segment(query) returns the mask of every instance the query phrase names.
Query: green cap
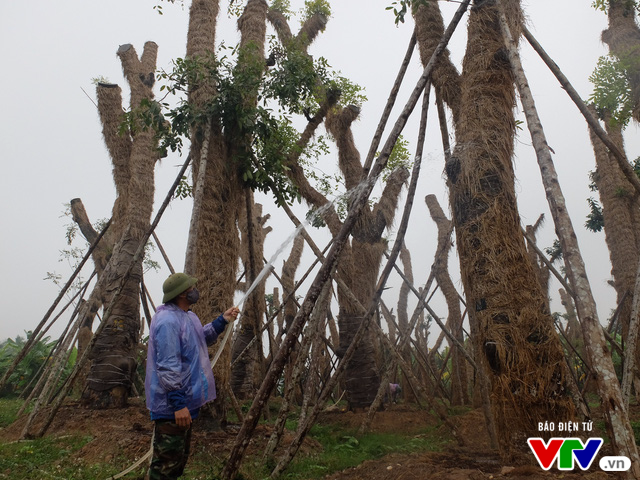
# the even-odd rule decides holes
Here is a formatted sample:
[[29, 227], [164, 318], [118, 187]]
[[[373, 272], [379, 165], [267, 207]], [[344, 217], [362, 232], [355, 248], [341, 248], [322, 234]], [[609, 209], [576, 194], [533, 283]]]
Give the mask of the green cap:
[[196, 283], [197, 279], [184, 273], [174, 273], [167, 278], [163, 284], [163, 290], [164, 296], [161, 302], [165, 303], [173, 299], [188, 289]]

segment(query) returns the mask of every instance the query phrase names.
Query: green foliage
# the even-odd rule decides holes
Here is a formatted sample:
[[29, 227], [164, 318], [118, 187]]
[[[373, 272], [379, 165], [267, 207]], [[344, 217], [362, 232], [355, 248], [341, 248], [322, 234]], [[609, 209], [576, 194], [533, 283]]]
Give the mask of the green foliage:
[[389, 176], [395, 169], [400, 168], [411, 169], [413, 165], [411, 158], [411, 154], [409, 150], [409, 142], [400, 135], [390, 155], [385, 168], [382, 173], [382, 179], [386, 182]]
[[610, 114], [613, 121], [626, 127], [632, 117], [632, 113], [634, 104], [632, 96], [632, 91], [627, 72], [630, 64], [628, 60], [620, 59], [612, 55], [600, 57], [595, 70], [589, 78], [590, 82], [594, 85], [594, 90], [589, 99], [595, 106], [596, 110], [602, 119], [606, 113]]
[[[587, 199], [590, 208], [590, 212], [585, 223], [585, 227], [592, 232], [600, 232], [604, 227], [604, 220], [602, 208], [598, 201], [592, 197]], [[598, 191], [597, 183], [598, 179], [598, 171], [590, 171], [589, 176], [590, 182], [588, 186], [591, 191], [596, 192]], [[632, 167], [637, 176], [640, 178], [640, 156], [632, 162]], [[619, 188], [613, 193], [618, 197], [625, 197], [629, 195], [629, 192], [623, 188]]]
[[[182, 150], [184, 138], [203, 138], [205, 125], [210, 122], [221, 127], [234, 154], [234, 164], [246, 186], [254, 190], [273, 193], [279, 203], [299, 200], [298, 192], [287, 176], [287, 159], [290, 155], [303, 153], [307, 159], [327, 153], [322, 140], [316, 141], [304, 152], [296, 152], [299, 133], [293, 128], [291, 115], [313, 116], [327, 96], [343, 93], [345, 99], [353, 103], [363, 103], [366, 99], [361, 88], [331, 70], [324, 58], [313, 60], [294, 39], [284, 46], [271, 36], [269, 46], [270, 54], [270, 68], [265, 69], [265, 61], [252, 44], [239, 49], [222, 46], [217, 55], [175, 60], [171, 71], [158, 73], [158, 78], [164, 83], [159, 89], [165, 93], [165, 97], [155, 102], [146, 101], [126, 114], [122, 127], [123, 132], [134, 132], [140, 129], [153, 129], [157, 136], [162, 155]], [[205, 86], [216, 93], [209, 102], [198, 107], [187, 101], [187, 94]], [[307, 2], [305, 13], [329, 14], [328, 5], [324, 0]], [[191, 195], [191, 188], [186, 180], [181, 183], [177, 196], [181, 198]], [[288, 1], [280, 1], [276, 5], [284, 10], [290, 9]], [[167, 100], [167, 96], [174, 96], [173, 107]]]
[[91, 81], [93, 85], [97, 85], [100, 83], [105, 84], [109, 84], [111, 83], [107, 77], [102, 76], [98, 76], [93, 78], [92, 77]]
[[270, 8], [283, 14], [288, 21], [291, 17], [292, 13], [290, 0], [272, 0]]
[[326, 0], [306, 0], [302, 15], [303, 21], [315, 15], [322, 15], [328, 18], [331, 16], [331, 10], [329, 2]]
[[[164, 14], [162, 4], [158, 4], [153, 6], [153, 10], [157, 10], [156, 11], [159, 15], [163, 15]], [[184, 0], [159, 0], [162, 1], [166, 1], [173, 4], [178, 3], [184, 8]]]
[[229, 3], [227, 11], [229, 17], [235, 17], [239, 18], [244, 10], [245, 2], [244, 0], [229, 0]]
[[[21, 361], [10, 376], [3, 389], [0, 393], [0, 396], [11, 396], [23, 394], [28, 394], [35, 385], [36, 377], [42, 372], [42, 368], [49, 359], [56, 342], [51, 340], [50, 337], [44, 337], [32, 345], [28, 353]], [[31, 332], [25, 332], [26, 337], [18, 336], [14, 339], [6, 339], [0, 346], [0, 376], [4, 375], [23, 348], [26, 342], [31, 336]], [[70, 360], [66, 368], [68, 374], [73, 364]]]
[[405, 17], [410, 8], [417, 9], [421, 5], [426, 5], [429, 0], [394, 0], [390, 6], [386, 7], [386, 10], [393, 10], [395, 18], [395, 24], [397, 25], [401, 23], [404, 23]]
[[559, 240], [555, 239], [551, 247], [544, 248], [546, 254], [549, 256], [549, 262], [553, 263], [557, 260], [562, 259], [563, 255], [561, 245]]
[[600, 232], [604, 227], [604, 219], [603, 215], [602, 208], [597, 200], [592, 197], [587, 199], [590, 209], [590, 213], [588, 213], [586, 223], [585, 221], [585, 226], [589, 231], [596, 232]]
[[189, 197], [193, 197], [193, 187], [189, 180], [186, 176], [182, 176], [175, 193], [174, 198], [184, 199]]
[[[607, 13], [609, 8], [610, 2], [612, 0], [593, 0], [592, 7], [603, 12]], [[628, 9], [633, 9], [640, 10], [640, 3], [636, 0], [617, 0], [621, 2], [625, 2]]]

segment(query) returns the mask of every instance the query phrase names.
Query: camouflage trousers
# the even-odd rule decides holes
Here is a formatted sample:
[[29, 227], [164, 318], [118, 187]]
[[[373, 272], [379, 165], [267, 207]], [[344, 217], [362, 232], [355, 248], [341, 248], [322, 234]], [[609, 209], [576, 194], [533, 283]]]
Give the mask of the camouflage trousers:
[[173, 480], [178, 478], [182, 475], [189, 456], [192, 430], [191, 424], [188, 428], [178, 426], [176, 423], [170, 420], [156, 420], [154, 429], [153, 450], [153, 454], [148, 476], [148, 480]]

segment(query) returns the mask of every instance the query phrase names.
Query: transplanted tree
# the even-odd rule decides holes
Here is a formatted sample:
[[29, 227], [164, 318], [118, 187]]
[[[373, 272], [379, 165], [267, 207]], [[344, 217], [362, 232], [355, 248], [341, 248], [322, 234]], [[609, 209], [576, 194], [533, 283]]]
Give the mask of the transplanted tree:
[[[640, 6], [637, 0], [596, 0], [593, 5], [607, 12], [609, 23], [608, 28], [602, 34], [602, 39], [609, 47], [611, 53], [624, 73], [629, 85], [629, 90], [625, 96], [628, 100], [628, 105], [624, 110], [630, 113], [636, 122], [640, 122], [640, 29], [637, 22], [637, 16]], [[614, 91], [609, 93], [615, 95]]]
[[[593, 213], [601, 213], [602, 225], [588, 221], [587, 226], [592, 229], [603, 228], [612, 266], [613, 285], [617, 294], [618, 311], [617, 319], [622, 327], [622, 336], [626, 344], [628, 339], [638, 262], [640, 258], [640, 207], [637, 193], [622, 171], [620, 164], [591, 128], [590, 134], [596, 161], [596, 170], [592, 173], [593, 186], [597, 189], [602, 207], [599, 212], [594, 201], [590, 200]], [[640, 29], [637, 23], [637, 2], [629, 0], [603, 0], [594, 3], [608, 13], [609, 26], [602, 34], [603, 41], [609, 46], [610, 54], [601, 58], [590, 80], [594, 85], [594, 91], [590, 98], [593, 103], [592, 111], [602, 121], [609, 136], [621, 152], [625, 152], [623, 132], [630, 120], [640, 121]], [[635, 363], [640, 362], [640, 356], [636, 348]]]
[[[232, 346], [232, 362], [231, 387], [236, 397], [243, 399], [252, 397], [260, 383], [264, 372], [264, 359], [261, 330], [266, 310], [264, 281], [255, 287], [254, 292], [245, 304], [240, 321], [240, 326]], [[273, 229], [269, 226], [264, 226], [270, 215], [262, 215], [262, 205], [254, 204], [252, 192], [248, 191], [247, 205], [241, 218], [242, 246], [241, 250], [246, 279], [242, 284], [244, 292], [251, 287], [257, 275], [258, 267], [263, 264], [264, 241], [267, 234]]]
[[[290, 183], [283, 180], [286, 168], [295, 169], [314, 132], [339, 96], [321, 61], [316, 65], [306, 53], [307, 48], [325, 25], [329, 14], [328, 5], [322, 0], [306, 1], [306, 11], [300, 32], [294, 36], [288, 24], [285, 2], [275, 2], [270, 9], [264, 0], [248, 0], [237, 23], [241, 38], [235, 66], [226, 65], [215, 54], [215, 31], [218, 1], [202, 0], [191, 4], [186, 60], [179, 63], [183, 71], [175, 75], [187, 88], [189, 96], [183, 125], [191, 125], [191, 157], [194, 163], [195, 205], [201, 205], [192, 225], [185, 269], [199, 278], [203, 297], [195, 308], [202, 319], [210, 318], [232, 302], [240, 250], [238, 222], [246, 188], [272, 189], [282, 202], [292, 193]], [[388, 183], [389, 188], [376, 208], [364, 217], [359, 234], [363, 249], [354, 248], [363, 258], [352, 261], [355, 268], [372, 265], [375, 271], [367, 271], [367, 282], [355, 281], [362, 272], [350, 271], [354, 288], [362, 291], [362, 303], [366, 306], [384, 246], [380, 238], [391, 217], [396, 196], [407, 173], [397, 172]], [[351, 170], [347, 174], [347, 189], [355, 186], [364, 177], [354, 172], [363, 170], [357, 163], [357, 151], [348, 143], [352, 141], [349, 126], [359, 112], [355, 106], [330, 114], [329, 129], [340, 145], [341, 164]], [[311, 119], [302, 135], [297, 134], [287, 118], [274, 118], [264, 106], [266, 101], [278, 102], [290, 114], [305, 114]], [[266, 59], [265, 40], [267, 20], [273, 25], [280, 41]], [[342, 317], [347, 332], [358, 324], [356, 309], [344, 307]], [[228, 383], [227, 367], [219, 367], [215, 372], [220, 392], [224, 392]], [[372, 358], [366, 362], [371, 385], [365, 386], [375, 394], [377, 379]], [[358, 393], [353, 396], [354, 405], [366, 405], [370, 400], [368, 394]], [[302, 194], [308, 193], [305, 182], [288, 171]], [[362, 358], [369, 358], [371, 342], [362, 346]], [[332, 230], [340, 224], [335, 216], [329, 223]], [[314, 207], [328, 202], [323, 196], [319, 203], [310, 202]], [[228, 357], [222, 356], [220, 366], [228, 365]], [[352, 361], [356, 372], [361, 360]], [[370, 246], [376, 252], [366, 253]]]
[[[590, 134], [596, 161], [596, 169], [591, 176], [599, 194], [604, 232], [612, 267], [613, 285], [617, 294], [618, 311], [617, 320], [622, 327], [623, 339], [627, 338], [631, 316], [633, 294], [640, 251], [640, 210], [637, 197], [632, 186], [622, 172], [617, 162], [599, 138], [590, 129]], [[622, 125], [601, 110], [607, 132], [612, 140], [624, 151]]]
[[[219, 0], [199, 0], [191, 3], [186, 58], [177, 62], [177, 70], [170, 75], [174, 91], [185, 89], [189, 95], [186, 101], [170, 115], [173, 122], [171, 133], [187, 133], [191, 141], [190, 153], [193, 161], [194, 208], [184, 269], [198, 278], [202, 297], [194, 309], [203, 322], [217, 315], [233, 302], [241, 250], [238, 222], [245, 207], [246, 189], [272, 190], [280, 201], [290, 200], [294, 193], [283, 172], [283, 144], [297, 143], [298, 135], [285, 118], [276, 118], [266, 106], [270, 102], [279, 103], [287, 112], [301, 114], [301, 97], [308, 97], [322, 81], [306, 58], [291, 58], [286, 44], [273, 50], [268, 59], [265, 50], [267, 20], [280, 29], [281, 10], [283, 2], [276, 2], [271, 11], [265, 0], [248, 0], [244, 8], [231, 1], [231, 8], [241, 12], [238, 21], [240, 44], [233, 52], [236, 56], [235, 64], [231, 64], [225, 52], [221, 55], [216, 53], [216, 30]], [[301, 41], [308, 46], [325, 24], [324, 1], [307, 1], [307, 14], [303, 22]], [[226, 349], [214, 371], [220, 395], [214, 405], [219, 419], [226, 417], [225, 403], [221, 401], [229, 387], [230, 350]], [[301, 152], [309, 140], [310, 136], [299, 139], [297, 146]]]
[[[111, 313], [91, 352], [92, 362], [83, 396], [84, 403], [93, 407], [122, 406], [126, 405], [136, 367], [137, 348], [140, 325], [140, 285], [142, 278], [142, 258], [135, 264], [129, 276], [125, 275], [133, 260], [135, 252], [149, 227], [154, 197], [154, 166], [160, 155], [155, 134], [151, 129], [146, 128], [142, 118], [136, 115], [142, 105], [153, 105], [153, 87], [155, 79], [157, 45], [152, 42], [146, 42], [142, 56], [138, 56], [133, 46], [129, 44], [120, 46], [118, 52], [131, 92], [130, 106], [133, 114], [126, 123], [122, 105], [121, 90], [117, 85], [102, 83], [97, 85], [98, 109], [103, 127], [103, 134], [114, 167], [113, 172], [117, 195], [112, 214], [113, 232], [111, 236], [115, 245], [95, 289], [101, 297], [101, 304], [111, 306]], [[124, 280], [121, 295], [114, 296]]]
[[[336, 271], [361, 305], [369, 305], [373, 298], [380, 264], [386, 245], [383, 234], [392, 221], [400, 192], [408, 174], [407, 168], [399, 167], [389, 175], [383, 193], [375, 205], [364, 208], [352, 233], [350, 243], [346, 245]], [[335, 140], [338, 148], [339, 167], [344, 176], [347, 192], [356, 189], [366, 178], [351, 130], [351, 124], [359, 115], [360, 109], [352, 104], [343, 108], [334, 108], [327, 113], [326, 128]], [[345, 372], [347, 399], [351, 408], [365, 408], [373, 402], [379, 386], [379, 368], [375, 363], [373, 338], [368, 335], [360, 343]], [[355, 304], [350, 296], [338, 288], [338, 298], [340, 309], [338, 318], [340, 345], [336, 352], [338, 356], [342, 356], [350, 344], [363, 319], [361, 307]], [[309, 183], [299, 163], [293, 161], [289, 164], [291, 177], [299, 188], [301, 194], [310, 205], [318, 210], [329, 205], [329, 200]], [[342, 223], [336, 211], [330, 205], [322, 215], [332, 235], [336, 235], [342, 227]]]
[[[473, 343], [478, 360], [490, 377], [492, 406], [502, 453], [508, 454], [514, 435], [538, 435], [537, 422], [553, 419], [567, 420], [573, 417], [573, 407], [565, 379], [566, 372], [562, 349], [542, 289], [529, 260], [521, 231], [514, 184], [513, 151], [515, 124], [513, 109], [515, 102], [514, 84], [499, 25], [497, 5], [489, 2], [476, 2], [469, 18], [467, 47], [463, 63], [463, 73], [458, 77], [446, 61], [439, 67], [442, 73], [433, 77], [435, 87], [442, 90], [441, 97], [453, 111], [456, 145], [446, 165], [451, 206], [463, 281], [471, 323], [475, 322]], [[428, 22], [435, 27], [422, 33], [417, 29], [423, 62], [443, 30], [436, 2], [428, 2], [429, 10], [421, 6], [415, 15], [416, 23]], [[501, 1], [516, 33], [522, 19], [519, 0]], [[459, 92], [446, 89], [447, 83], [439, 79], [452, 77], [460, 86]]]

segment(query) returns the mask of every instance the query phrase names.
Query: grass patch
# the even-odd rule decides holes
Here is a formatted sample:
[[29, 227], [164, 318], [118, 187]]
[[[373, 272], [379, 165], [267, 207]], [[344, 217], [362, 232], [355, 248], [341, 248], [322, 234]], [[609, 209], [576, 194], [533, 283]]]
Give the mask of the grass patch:
[[3, 398], [0, 402], [0, 428], [3, 428], [9, 425], [15, 421], [17, 412], [18, 412], [24, 401], [22, 399], [14, 398]]
[[[440, 450], [451, 440], [434, 426], [410, 433], [369, 433], [359, 436], [353, 428], [339, 423], [317, 424], [312, 428], [309, 437], [322, 445], [310, 451], [299, 452], [282, 476], [283, 479], [300, 480], [311, 480], [324, 478], [328, 474], [355, 466], [367, 460], [378, 459], [390, 453], [414, 453]], [[50, 436], [34, 440], [0, 443], [0, 479], [25, 480], [39, 479], [82, 480], [103, 480], [120, 472], [134, 462], [123, 453], [107, 460], [93, 460], [91, 465], [77, 452], [94, 439], [90, 436], [80, 435]], [[227, 459], [228, 451], [222, 451], [214, 446], [194, 441], [189, 461], [182, 479], [187, 480], [208, 480], [218, 477]], [[262, 459], [262, 439], [253, 450], [253, 456], [245, 456], [238, 480], [262, 480], [268, 477], [278, 458], [271, 459], [266, 462]], [[20, 399], [0, 399], [0, 427], [8, 425], [15, 419], [15, 415], [22, 404]], [[298, 421], [293, 413], [286, 423], [287, 430], [295, 431]], [[125, 478], [141, 478], [147, 469], [146, 464]], [[276, 419], [272, 415], [270, 424]]]
[[90, 441], [92, 437], [72, 435], [60, 437], [48, 437], [32, 440], [0, 444], [0, 478], [9, 478], [13, 480], [53, 479], [80, 480], [88, 480], [99, 479], [104, 480], [105, 476], [116, 474], [119, 470], [115, 467], [103, 464], [93, 465], [83, 465], [80, 461], [72, 459], [72, 454], [80, 449]]
[[[371, 433], [360, 435], [346, 429], [342, 429], [333, 424], [329, 425], [316, 424], [311, 430], [309, 436], [319, 442], [323, 447], [322, 451], [309, 455], [298, 454], [283, 474], [283, 478], [295, 480], [307, 480], [323, 478], [328, 474], [356, 466], [364, 461], [377, 459], [392, 453], [412, 453], [434, 451], [439, 451], [448, 443], [449, 439], [443, 437], [436, 427], [427, 428], [415, 434], [405, 435], [398, 433]], [[268, 475], [269, 471], [275, 464], [262, 465], [255, 463], [247, 471], [256, 472], [256, 467], [261, 470], [262, 476]], [[245, 479], [250, 480], [257, 480], [261, 475], [251, 476], [245, 471]]]

